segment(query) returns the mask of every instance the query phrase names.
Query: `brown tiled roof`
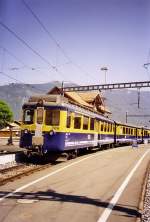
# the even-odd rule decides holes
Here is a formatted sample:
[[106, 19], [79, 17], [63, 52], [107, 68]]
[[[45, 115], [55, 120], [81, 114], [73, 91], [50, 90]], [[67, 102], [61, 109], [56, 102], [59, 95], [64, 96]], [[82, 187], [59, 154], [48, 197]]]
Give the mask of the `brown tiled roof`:
[[76, 102], [84, 106], [91, 108], [93, 108], [93, 106], [87, 103], [87, 102], [83, 100], [79, 94], [75, 92], [65, 92], [65, 96], [66, 95]]
[[[107, 113], [111, 113], [104, 105], [104, 98], [101, 96], [99, 91], [97, 90], [93, 92], [89, 91], [91, 92], [64, 92], [64, 96], [68, 98], [71, 101], [69, 102], [73, 102], [80, 105], [91, 109], [95, 109], [96, 107], [88, 103], [96, 102], [94, 101], [98, 95], [99, 101], [101, 100], [101, 104], [98, 103], [99, 110], [98, 108], [97, 112]], [[48, 94], [60, 94], [61, 92], [61, 88], [55, 87], [49, 91]]]
[[90, 92], [92, 91], [88, 92], [82, 92], [78, 93], [84, 101], [88, 102], [92, 102], [97, 96], [97, 95], [101, 95], [99, 93], [99, 91]]

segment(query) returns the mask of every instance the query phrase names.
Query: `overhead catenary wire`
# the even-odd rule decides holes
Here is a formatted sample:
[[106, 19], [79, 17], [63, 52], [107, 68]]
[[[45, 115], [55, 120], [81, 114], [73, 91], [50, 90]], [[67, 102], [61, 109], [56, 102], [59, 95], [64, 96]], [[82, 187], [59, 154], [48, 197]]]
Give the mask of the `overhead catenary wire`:
[[[31, 87], [29, 88], [33, 88], [42, 92], [46, 92], [43, 90], [41, 90], [41, 89], [30, 84], [25, 83], [22, 81], [15, 78], [4, 72], [3, 72], [2, 68], [0, 74], [7, 77], [8, 78], [17, 82], [25, 85]], [[28, 68], [29, 68], [33, 69], [31, 67], [25, 64], [22, 60], [17, 57], [11, 52], [6, 47], [0, 46], [0, 48], [7, 52], [7, 53], [23, 65]]]
[[[24, 66], [21, 68], [26, 68], [33, 71], [36, 70], [36, 72], [40, 73], [41, 75], [41, 71], [24, 63], [24, 62], [13, 53], [5, 47], [4, 48], [1, 44], [0, 47], [0, 49], [5, 50], [5, 53], [6, 51], [8, 55], [9, 55], [21, 64]], [[15, 71], [17, 68], [15, 69], [14, 67]], [[11, 70], [13, 70], [12, 68]]]
[[[34, 86], [31, 84], [24, 83], [24, 82], [15, 78], [14, 78], [5, 72], [5, 73], [0, 72], [0, 74], [7, 77], [8, 78], [17, 82], [25, 85], [31, 87], [29, 88], [33, 88], [42, 92], [45, 93], [45, 90], [43, 90], [39, 88], [36, 86]], [[6, 52], [20, 63], [24, 66], [30, 69], [33, 69], [33, 67], [31, 67], [26, 64], [19, 58], [13, 53], [5, 47], [4, 48], [1, 44], [0, 49], [1, 49], [5, 51]], [[40, 71], [36, 69], [36, 71], [40, 72]], [[67, 82], [69, 82], [68, 80]]]
[[31, 84], [24, 83], [24, 82], [13, 77], [5, 72], [1, 71], [0, 70], [0, 75], [2, 75], [16, 82], [24, 85], [31, 88], [35, 89], [44, 93], [45, 93], [45, 91], [35, 86], [34, 86]]
[[14, 31], [11, 29], [5, 24], [0, 20], [0, 25], [14, 36], [24, 45], [29, 49], [43, 61], [52, 69], [59, 74], [59, 75], [62, 79], [62, 73], [57, 69], [58, 68], [54, 66], [45, 58], [31, 46], [22, 38]]
[[25, 0], [22, 0], [22, 1], [25, 6], [35, 19], [40, 25], [45, 32], [46, 32], [50, 39], [54, 42], [57, 47], [68, 61], [70, 63], [79, 70], [80, 70], [80, 72], [84, 73], [84, 75], [88, 76], [93, 79], [94, 78], [96, 80], [94, 77], [94, 74], [92, 77], [88, 72], [84, 71], [84, 70], [81, 66], [75, 63], [66, 52], [59, 42], [56, 40], [49, 30], [48, 30], [39, 17], [27, 3]]
[[1, 49], [6, 51], [7, 53], [8, 54], [12, 57], [17, 61], [23, 65], [23, 66], [27, 66], [24, 62], [17, 57], [5, 47], [4, 47], [0, 45], [0, 47]]

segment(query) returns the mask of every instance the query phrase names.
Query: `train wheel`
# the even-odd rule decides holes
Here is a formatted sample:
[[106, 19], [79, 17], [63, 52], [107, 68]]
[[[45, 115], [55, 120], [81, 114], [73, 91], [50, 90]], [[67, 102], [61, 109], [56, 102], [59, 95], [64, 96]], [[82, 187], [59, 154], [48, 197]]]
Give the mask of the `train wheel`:
[[67, 157], [68, 160], [76, 158], [78, 154], [78, 150], [72, 150], [74, 151], [70, 151], [68, 154], [68, 159]]

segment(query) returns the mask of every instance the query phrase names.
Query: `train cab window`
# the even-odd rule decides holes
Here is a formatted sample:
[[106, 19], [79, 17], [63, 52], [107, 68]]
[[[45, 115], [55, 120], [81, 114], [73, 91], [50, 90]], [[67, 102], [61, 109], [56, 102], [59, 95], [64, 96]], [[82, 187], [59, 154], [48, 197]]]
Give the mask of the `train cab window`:
[[75, 115], [74, 118], [74, 129], [80, 129], [81, 127], [81, 116]]
[[71, 112], [67, 112], [67, 118], [66, 127], [69, 128], [71, 127]]
[[32, 109], [26, 109], [25, 111], [24, 109], [23, 119], [23, 123], [28, 124], [33, 124], [34, 114], [34, 110]]
[[88, 129], [88, 126], [89, 118], [85, 116], [83, 116], [83, 129], [86, 130]]
[[60, 121], [60, 111], [58, 110], [46, 110], [46, 115], [45, 124], [48, 125], [54, 126], [58, 126]]
[[91, 118], [90, 123], [90, 130], [94, 130], [94, 118]]

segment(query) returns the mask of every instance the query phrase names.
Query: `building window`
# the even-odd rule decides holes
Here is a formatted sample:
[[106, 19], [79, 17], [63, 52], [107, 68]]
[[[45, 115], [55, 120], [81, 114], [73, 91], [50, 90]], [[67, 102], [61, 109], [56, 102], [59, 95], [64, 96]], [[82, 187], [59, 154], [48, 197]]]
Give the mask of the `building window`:
[[83, 116], [83, 129], [86, 130], [88, 129], [88, 125], [89, 119], [88, 117]]
[[54, 126], [58, 126], [60, 121], [60, 111], [58, 110], [46, 110], [46, 115], [45, 124], [48, 125]]

